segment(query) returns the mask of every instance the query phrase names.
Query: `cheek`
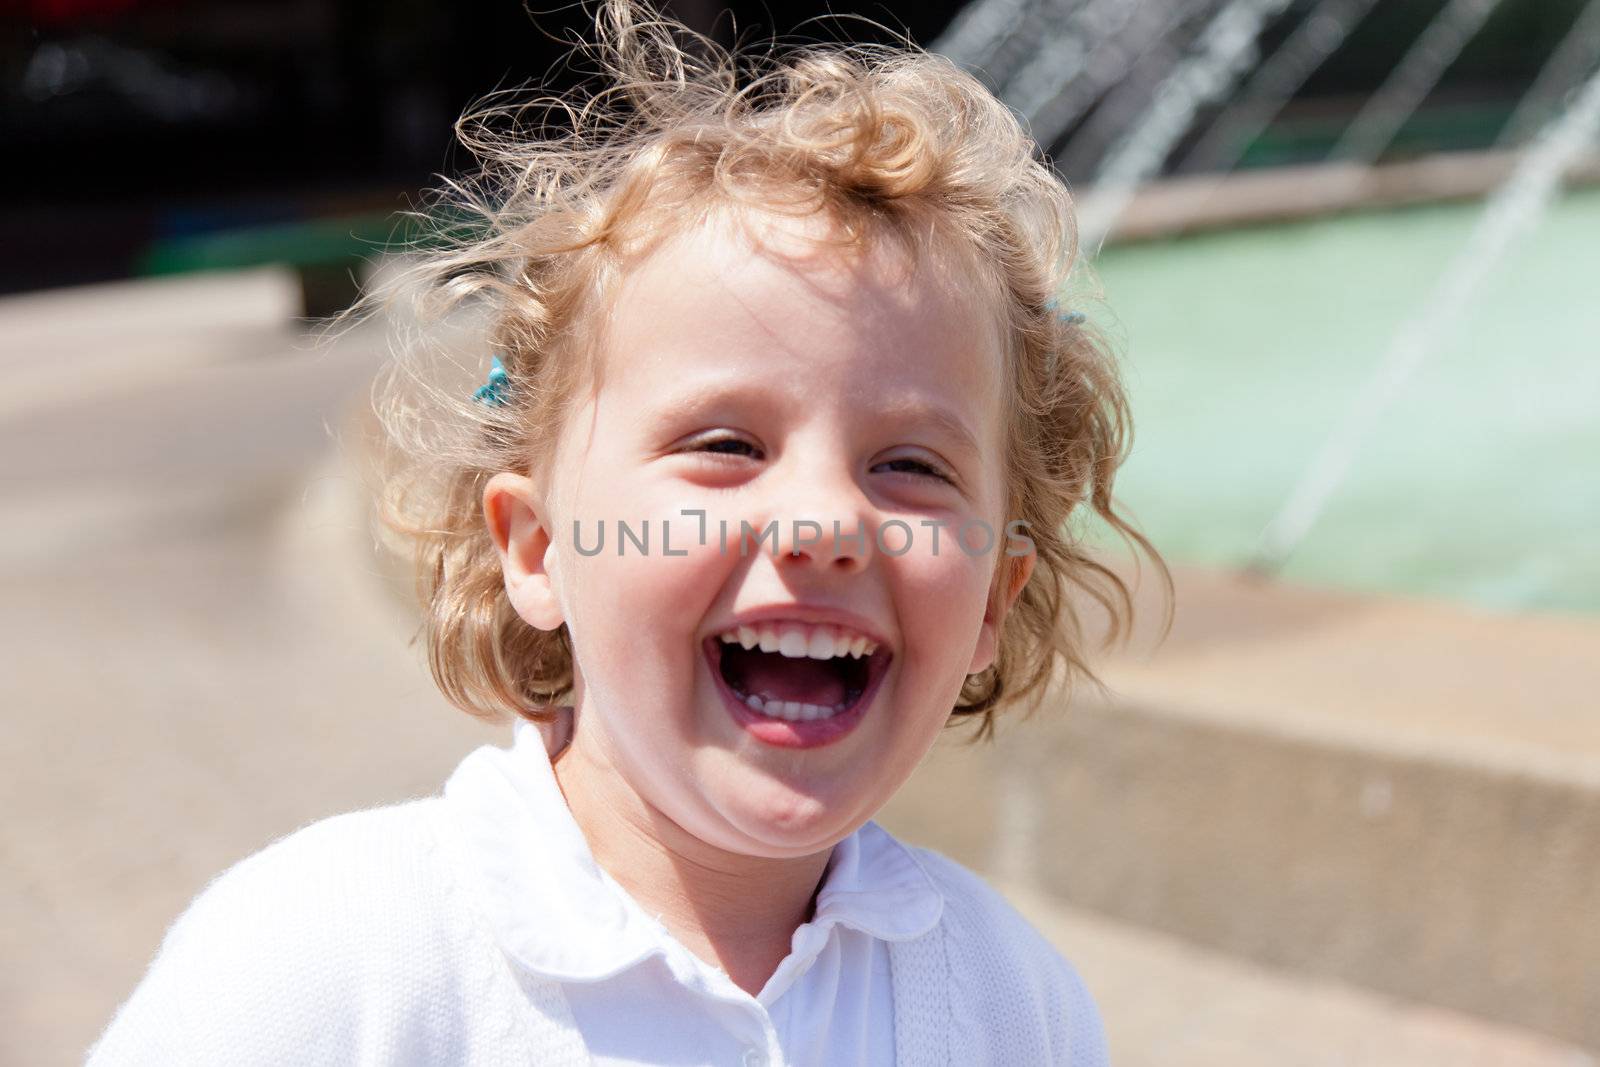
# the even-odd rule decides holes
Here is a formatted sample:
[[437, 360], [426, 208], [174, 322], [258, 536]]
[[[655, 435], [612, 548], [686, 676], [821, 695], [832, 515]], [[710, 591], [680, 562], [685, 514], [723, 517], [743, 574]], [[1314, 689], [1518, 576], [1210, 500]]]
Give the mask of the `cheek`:
[[[630, 705], [647, 695], [659, 703], [661, 687], [670, 683], [680, 690], [689, 682], [698, 651], [694, 637], [730, 567], [729, 555], [719, 551], [718, 516], [705, 501], [687, 498], [677, 488], [660, 485], [644, 477], [601, 477], [586, 479], [574, 496], [571, 515], [581, 517], [576, 534], [570, 515], [565, 521], [563, 563], [570, 568], [566, 605], [586, 682], [597, 690], [628, 697]], [[596, 474], [624, 459], [589, 457]], [[684, 511], [709, 511], [704, 527], [698, 515]], [[739, 562], [733, 547], [731, 564]]]
[[930, 662], [922, 664], [923, 670], [932, 670], [947, 686], [953, 677], [957, 686], [965, 675], [981, 626], [990, 585], [993, 556], [972, 556], [942, 538], [937, 556], [930, 553], [906, 561], [905, 595], [900, 611], [903, 626], [915, 626]]
[[[708, 609], [709, 597], [720, 585], [718, 573], [722, 565], [714, 540], [708, 548], [695, 545], [694, 528], [671, 527], [671, 556], [665, 555], [659, 523], [651, 522], [648, 553], [641, 552], [633, 540], [625, 540], [619, 556], [618, 529], [606, 523], [604, 549], [590, 557], [569, 551], [564, 561], [572, 580], [566, 583], [574, 637], [587, 683], [601, 690], [637, 696], [644, 689], [657, 693], [669, 682], [682, 689], [684, 670], [693, 670], [698, 649], [695, 637]], [[599, 539], [598, 525], [590, 522], [583, 532], [583, 548], [591, 552]], [[642, 526], [630, 523], [638, 538], [643, 539]]]

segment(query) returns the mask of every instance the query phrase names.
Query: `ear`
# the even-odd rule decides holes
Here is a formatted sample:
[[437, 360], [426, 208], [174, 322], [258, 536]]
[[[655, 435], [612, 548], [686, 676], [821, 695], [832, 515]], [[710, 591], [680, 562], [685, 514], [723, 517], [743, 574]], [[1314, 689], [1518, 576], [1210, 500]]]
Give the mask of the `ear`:
[[[1008, 557], [1009, 567], [1003, 567], [994, 579], [972, 661], [968, 674], [977, 674], [989, 668], [997, 658], [999, 636], [1004, 619], [1015, 603], [1031, 574], [1036, 561], [1036, 551], [1030, 542], [1027, 553]], [[1008, 574], [1009, 582], [1002, 599], [1000, 585]]]
[[541, 500], [531, 479], [519, 474], [503, 472], [493, 476], [485, 487], [483, 499], [484, 517], [499, 554], [508, 598], [517, 614], [531, 625], [543, 630], [554, 630], [565, 621], [556, 588], [556, 548]]

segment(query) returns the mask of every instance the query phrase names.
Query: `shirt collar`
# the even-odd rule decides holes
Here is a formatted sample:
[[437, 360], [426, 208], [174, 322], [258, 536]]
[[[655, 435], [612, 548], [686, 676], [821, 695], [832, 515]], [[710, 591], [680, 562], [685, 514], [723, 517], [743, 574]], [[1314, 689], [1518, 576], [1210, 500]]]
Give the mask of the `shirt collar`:
[[[559, 980], [592, 981], [609, 977], [662, 950], [663, 928], [597, 864], [557, 785], [546, 746], [548, 736], [532, 723], [518, 719], [510, 749], [485, 744], [467, 756], [444, 785], [445, 807], [465, 846], [464, 861], [477, 888], [494, 933], [509, 955], [531, 970]], [[817, 900], [814, 918], [797, 931], [796, 949], [805, 941], [814, 957], [832, 926], [842, 925], [885, 940], [905, 940], [922, 935], [939, 923], [944, 899], [911, 851], [870, 820], [834, 847]]]

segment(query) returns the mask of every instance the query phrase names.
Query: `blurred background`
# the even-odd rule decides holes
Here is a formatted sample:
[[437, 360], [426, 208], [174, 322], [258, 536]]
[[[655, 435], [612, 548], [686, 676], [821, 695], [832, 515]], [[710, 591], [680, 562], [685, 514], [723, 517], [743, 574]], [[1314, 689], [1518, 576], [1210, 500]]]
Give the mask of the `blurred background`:
[[[1102, 1007], [1117, 1064], [1596, 1064], [1600, 1045], [1600, 0], [975, 0], [970, 4], [703, 3], [669, 9], [713, 39], [911, 37], [979, 75], [1017, 112], [1078, 197], [1084, 270], [1070, 299], [1122, 348], [1138, 431], [1118, 495], [1177, 571], [1176, 623], [1163, 641], [1156, 582], [1139, 582], [1145, 610], [1133, 642], [1100, 657], [1105, 691], [1080, 690], [981, 748], [944, 743], [880, 821], [985, 871], [1073, 958]], [[434, 792], [464, 753], [510, 735], [447, 708], [409, 641], [416, 623], [404, 570], [374, 547], [368, 474], [375, 443], [368, 390], [388, 351], [381, 320], [318, 345], [313, 325], [347, 305], [408, 231], [399, 214], [467, 163], [450, 124], [474, 97], [536, 78], [555, 90], [579, 82], [563, 42], [586, 32], [584, 12], [500, 2], [12, 0], [0, 7], [0, 479], [0, 694], [6, 710], [0, 829], [0, 1061], [74, 1063], [137, 982], [168, 924], [216, 872], [323, 815]]]

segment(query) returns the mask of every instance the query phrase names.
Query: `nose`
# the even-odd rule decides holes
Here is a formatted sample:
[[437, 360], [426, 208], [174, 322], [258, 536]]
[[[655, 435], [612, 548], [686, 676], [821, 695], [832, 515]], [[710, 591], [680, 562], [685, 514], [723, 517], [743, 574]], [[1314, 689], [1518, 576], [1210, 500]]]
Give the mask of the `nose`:
[[845, 465], [835, 459], [825, 464], [820, 458], [812, 464], [797, 464], [788, 477], [774, 479], [778, 499], [766, 512], [777, 524], [773, 555], [779, 568], [810, 567], [841, 573], [856, 573], [865, 567], [874, 549], [873, 508]]

